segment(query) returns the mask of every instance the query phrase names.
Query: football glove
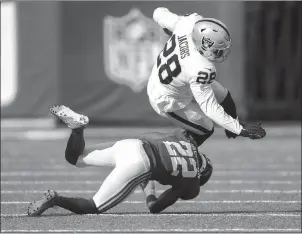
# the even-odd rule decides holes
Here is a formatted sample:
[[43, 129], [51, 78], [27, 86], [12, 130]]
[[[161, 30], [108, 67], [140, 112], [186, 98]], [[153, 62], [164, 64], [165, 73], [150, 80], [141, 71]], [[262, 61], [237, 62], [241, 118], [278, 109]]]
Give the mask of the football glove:
[[264, 128], [261, 125], [261, 123], [257, 123], [256, 125], [246, 125], [242, 130], [239, 135], [245, 137], [247, 137], [254, 140], [255, 139], [260, 139], [265, 137], [266, 136], [266, 132]]
[[[233, 138], [234, 139], [240, 135], [238, 135], [230, 131], [225, 129], [225, 133], [226, 135], [229, 139]], [[243, 125], [243, 123], [239, 121], [240, 123], [243, 127], [244, 129], [245, 125], [244, 123]], [[238, 116], [237, 119], [238, 121]]]
[[236, 139], [234, 138], [238, 137], [238, 135], [232, 132], [225, 129], [225, 133], [228, 138], [231, 139], [231, 138]]

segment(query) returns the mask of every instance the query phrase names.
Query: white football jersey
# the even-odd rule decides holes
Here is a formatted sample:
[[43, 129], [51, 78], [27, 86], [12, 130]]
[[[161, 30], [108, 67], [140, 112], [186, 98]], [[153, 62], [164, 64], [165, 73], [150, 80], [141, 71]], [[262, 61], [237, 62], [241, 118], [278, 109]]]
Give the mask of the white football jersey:
[[216, 69], [213, 63], [205, 58], [196, 50], [191, 34], [193, 30], [194, 24], [203, 17], [195, 13], [188, 16], [179, 16], [171, 12], [165, 8], [157, 8], [154, 12], [153, 18], [161, 27], [166, 28], [173, 32], [173, 36], [169, 39], [164, 48], [158, 56], [150, 77], [148, 82], [147, 91], [150, 101], [160, 114], [179, 110], [185, 107], [195, 98], [201, 109], [208, 117], [219, 125], [232, 132], [239, 134], [243, 128], [238, 121], [227, 114], [218, 102], [217, 99], [221, 102], [227, 93], [227, 90], [221, 86], [218, 82], [214, 81], [216, 77]]

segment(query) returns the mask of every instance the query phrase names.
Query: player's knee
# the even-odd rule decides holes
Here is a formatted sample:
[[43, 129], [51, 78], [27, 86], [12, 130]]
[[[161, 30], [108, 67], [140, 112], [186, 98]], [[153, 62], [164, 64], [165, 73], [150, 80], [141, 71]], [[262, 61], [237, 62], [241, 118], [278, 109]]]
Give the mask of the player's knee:
[[213, 167], [211, 162], [210, 159], [206, 158], [207, 160], [207, 165], [205, 169], [202, 173], [200, 179], [200, 186], [202, 186], [206, 184], [209, 180], [211, 176], [213, 171]]

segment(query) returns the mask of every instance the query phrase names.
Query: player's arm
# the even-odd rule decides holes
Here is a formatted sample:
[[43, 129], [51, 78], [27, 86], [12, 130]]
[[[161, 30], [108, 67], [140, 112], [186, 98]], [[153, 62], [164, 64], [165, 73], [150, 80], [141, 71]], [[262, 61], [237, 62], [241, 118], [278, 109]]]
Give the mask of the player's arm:
[[143, 190], [145, 194], [146, 198], [146, 202], [149, 209], [151, 213], [158, 213], [162, 211], [168, 207], [174, 204], [183, 194], [183, 190], [174, 188], [172, 187], [167, 190], [164, 192], [157, 198], [155, 194], [155, 188], [154, 181], [149, 181], [147, 185]]
[[165, 31], [168, 35], [168, 32], [172, 33], [175, 29], [176, 24], [180, 18], [178, 15], [171, 12], [166, 8], [162, 7], [159, 7], [154, 10], [153, 17], [154, 21], [158, 23]]
[[211, 86], [214, 92], [215, 97], [217, 101], [223, 108], [226, 113], [232, 117], [236, 119], [238, 117], [237, 114], [236, 106], [234, 101], [229, 90], [222, 86], [218, 81], [214, 80], [213, 80], [211, 84]]
[[164, 31], [167, 35], [172, 36], [173, 33], [176, 27], [177, 22], [182, 18], [185, 17], [189, 17], [196, 22], [204, 17], [196, 13], [186, 14], [184, 16], [175, 14], [175, 13], [170, 12], [167, 8], [161, 7], [158, 8], [156, 8], [153, 14], [153, 19], [162, 27]]
[[[231, 95], [230, 91], [221, 85], [218, 81], [214, 80], [213, 81], [211, 84], [211, 86], [214, 92], [216, 98], [218, 102], [223, 108], [226, 113], [235, 119], [239, 120], [238, 119], [236, 107], [236, 105]], [[226, 136], [229, 138], [235, 138], [238, 136], [228, 130], [225, 130]]]
[[243, 128], [238, 121], [224, 111], [224, 108], [218, 103], [213, 90], [211, 86], [211, 76], [214, 77], [214, 72], [205, 70], [203, 70], [198, 74], [200, 76], [192, 77], [190, 81], [190, 87], [192, 91], [194, 97], [196, 101], [199, 105], [201, 109], [209, 118], [222, 127], [238, 135], [239, 135]]
[[222, 127], [233, 133], [244, 137], [248, 137], [252, 139], [256, 139], [263, 138], [266, 134], [264, 129], [259, 125], [243, 127], [238, 120], [234, 118], [225, 112], [224, 108], [218, 103], [211, 85], [212, 80], [215, 78], [214, 72], [210, 69], [205, 69], [197, 74], [200, 75], [191, 77], [189, 83], [193, 94], [196, 101], [199, 105], [202, 111], [211, 119], [216, 123]]

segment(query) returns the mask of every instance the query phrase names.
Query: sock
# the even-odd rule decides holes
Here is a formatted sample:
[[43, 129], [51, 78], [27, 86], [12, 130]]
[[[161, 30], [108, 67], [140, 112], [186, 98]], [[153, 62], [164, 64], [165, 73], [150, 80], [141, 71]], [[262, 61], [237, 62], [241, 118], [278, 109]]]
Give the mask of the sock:
[[70, 211], [77, 214], [97, 214], [98, 212], [98, 210], [93, 200], [91, 199], [80, 198], [76, 198], [68, 197], [58, 196], [56, 200], [56, 205], [60, 207]]
[[68, 162], [73, 165], [76, 165], [76, 163], [79, 157], [83, 152], [85, 148], [84, 131], [84, 129], [80, 128], [78, 129], [73, 129], [68, 140], [67, 145], [65, 152], [65, 157]]

